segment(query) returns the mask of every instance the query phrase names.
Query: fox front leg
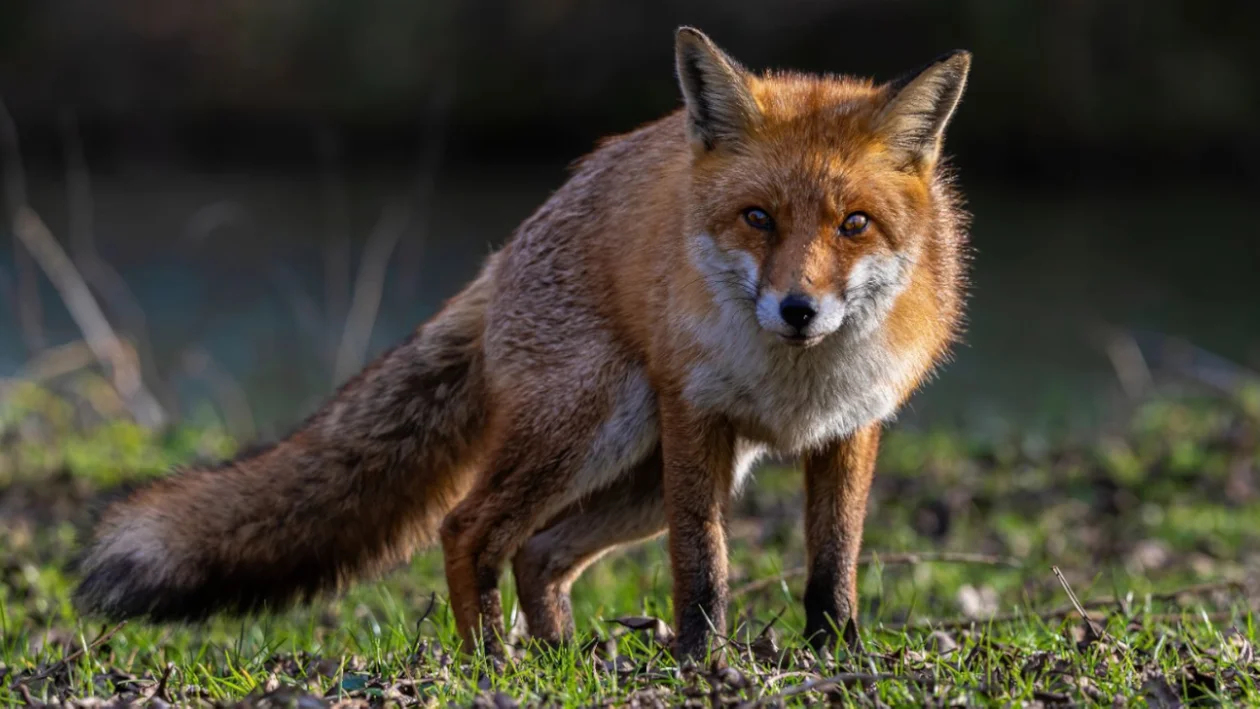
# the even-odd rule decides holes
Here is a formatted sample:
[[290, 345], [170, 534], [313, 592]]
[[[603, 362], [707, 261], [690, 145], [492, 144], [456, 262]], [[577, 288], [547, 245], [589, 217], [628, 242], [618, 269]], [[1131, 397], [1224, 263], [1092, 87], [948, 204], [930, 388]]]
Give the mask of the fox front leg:
[[702, 416], [678, 397], [662, 396], [660, 421], [664, 471], [663, 477], [669, 533], [669, 549], [673, 574], [676, 639], [675, 652], [680, 659], [703, 660], [714, 634], [725, 629], [727, 601], [727, 550], [724, 524], [734, 465], [734, 433], [724, 423]]
[[834, 645], [838, 633], [857, 617], [857, 562], [860, 551], [868, 497], [875, 466], [880, 434], [879, 424], [873, 424], [806, 456], [804, 463], [806, 486], [805, 520], [806, 530], [808, 579], [804, 600], [806, 615], [806, 635], [813, 647], [820, 650]]

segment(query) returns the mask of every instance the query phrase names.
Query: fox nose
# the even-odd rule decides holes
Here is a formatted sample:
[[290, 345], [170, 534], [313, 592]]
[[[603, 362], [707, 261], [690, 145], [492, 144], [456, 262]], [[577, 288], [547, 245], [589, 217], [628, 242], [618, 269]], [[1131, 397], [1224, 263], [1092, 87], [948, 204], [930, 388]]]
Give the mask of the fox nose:
[[817, 314], [817, 309], [815, 301], [806, 295], [790, 294], [781, 300], [780, 309], [780, 315], [785, 322], [797, 330], [802, 330], [807, 327]]

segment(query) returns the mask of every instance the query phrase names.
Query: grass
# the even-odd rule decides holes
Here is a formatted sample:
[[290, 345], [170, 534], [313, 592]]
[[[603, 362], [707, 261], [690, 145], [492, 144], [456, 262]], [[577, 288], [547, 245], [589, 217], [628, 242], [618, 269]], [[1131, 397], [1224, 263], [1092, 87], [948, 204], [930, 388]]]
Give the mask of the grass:
[[[288, 612], [241, 620], [220, 618], [201, 626], [106, 625], [77, 616], [69, 599], [75, 578], [69, 568], [95, 509], [115, 486], [160, 473], [170, 465], [228, 453], [232, 444], [211, 425], [156, 435], [33, 387], [22, 387], [0, 403], [0, 704], [112, 701], [308, 706], [312, 701], [378, 705], [724, 705], [836, 702], [861, 705], [984, 704], [1260, 704], [1256, 574], [1260, 566], [1260, 405], [1253, 391], [1228, 401], [1170, 398], [1145, 403], [1124, 423], [1089, 440], [1053, 441], [1033, 436], [983, 442], [952, 431], [889, 431], [867, 523], [868, 561], [861, 576], [861, 654], [842, 647], [819, 658], [803, 646], [800, 565], [803, 561], [800, 474], [786, 466], [765, 469], [742, 498], [730, 526], [734, 594], [725, 666], [678, 667], [659, 643], [671, 614], [668, 560], [661, 540], [628, 550], [596, 564], [573, 589], [580, 641], [564, 649], [523, 648], [517, 661], [502, 673], [460, 653], [436, 551], [423, 554], [389, 577]], [[932, 560], [941, 551], [971, 554], [968, 562]], [[1070, 608], [1068, 587], [1078, 596], [1092, 623]], [[515, 598], [505, 577], [505, 608]]]

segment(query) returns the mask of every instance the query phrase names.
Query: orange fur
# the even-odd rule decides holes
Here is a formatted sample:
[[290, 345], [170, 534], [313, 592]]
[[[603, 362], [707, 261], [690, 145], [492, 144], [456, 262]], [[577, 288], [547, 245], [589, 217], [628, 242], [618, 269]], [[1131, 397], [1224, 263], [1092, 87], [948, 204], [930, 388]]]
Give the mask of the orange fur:
[[307, 595], [403, 559], [414, 548], [440, 536], [453, 610], [464, 639], [503, 654], [498, 575], [511, 560], [529, 628], [540, 639], [558, 643], [573, 632], [567, 591], [582, 569], [608, 549], [669, 531], [680, 654], [699, 655], [725, 619], [725, 526], [728, 503], [760, 453], [772, 450], [805, 458], [810, 580], [806, 601], [811, 632], [821, 644], [856, 610], [854, 567], [880, 427], [941, 360], [958, 331], [964, 296], [965, 220], [939, 157], [941, 136], [962, 92], [970, 56], [956, 52], [895, 83], [786, 73], [750, 74], [694, 29], [682, 29], [675, 48], [686, 107], [638, 130], [604, 142], [490, 261], [479, 279], [410, 341], [373, 364], [291, 437], [265, 452], [158, 482], [108, 511], [85, 561], [80, 597], [86, 607], [118, 615], [199, 616], [220, 608], [249, 609]]

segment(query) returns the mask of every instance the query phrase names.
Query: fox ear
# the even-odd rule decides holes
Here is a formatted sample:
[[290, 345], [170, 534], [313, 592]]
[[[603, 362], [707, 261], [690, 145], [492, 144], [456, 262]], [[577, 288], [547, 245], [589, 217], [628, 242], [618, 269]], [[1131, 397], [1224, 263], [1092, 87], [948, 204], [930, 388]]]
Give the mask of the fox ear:
[[879, 118], [878, 129], [893, 150], [902, 154], [908, 163], [922, 168], [934, 165], [940, 154], [944, 132], [963, 94], [971, 62], [971, 55], [968, 51], [958, 50], [942, 56], [926, 66], [889, 83], [887, 88], [890, 97]]
[[722, 143], [739, 139], [753, 126], [760, 116], [760, 110], [747, 85], [747, 73], [738, 63], [723, 52], [704, 34], [692, 27], [681, 27], [676, 34], [676, 67], [687, 110], [689, 136], [696, 145], [709, 150]]

